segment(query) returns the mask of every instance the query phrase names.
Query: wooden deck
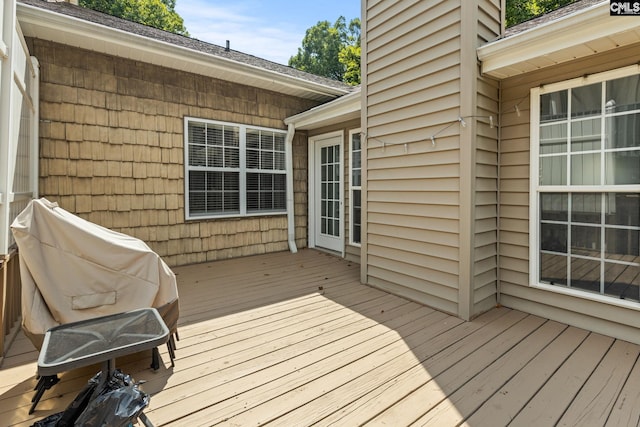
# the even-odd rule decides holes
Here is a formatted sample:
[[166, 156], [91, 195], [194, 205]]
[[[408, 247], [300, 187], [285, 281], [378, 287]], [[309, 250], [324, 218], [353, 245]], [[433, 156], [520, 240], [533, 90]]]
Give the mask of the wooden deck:
[[[155, 426], [245, 426], [263, 424], [286, 426], [327, 425], [350, 426], [361, 425], [500, 426], [588, 425], [637, 426], [640, 419], [640, 346], [505, 308], [494, 309], [469, 323], [359, 283], [359, 266], [317, 251], [304, 250], [297, 254], [279, 253], [177, 268], [181, 313], [175, 368], [170, 368], [167, 352], [162, 353], [164, 364], [157, 372], [150, 370], [148, 354], [117, 361], [120, 369], [145, 382], [142, 388], [153, 395], [146, 413]], [[0, 426], [27, 426], [47, 415], [64, 409], [97, 368], [93, 367], [64, 373], [60, 383], [46, 393], [33, 416], [28, 415], [34, 380], [36, 353], [22, 334], [14, 342], [0, 369]]]

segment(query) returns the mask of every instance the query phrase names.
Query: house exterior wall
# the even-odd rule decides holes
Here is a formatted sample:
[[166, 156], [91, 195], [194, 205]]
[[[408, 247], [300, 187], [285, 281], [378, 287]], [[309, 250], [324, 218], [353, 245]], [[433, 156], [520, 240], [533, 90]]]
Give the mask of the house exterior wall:
[[[640, 46], [633, 45], [583, 59], [508, 79], [502, 81], [502, 135], [500, 145], [500, 262], [500, 301], [502, 305], [571, 324], [608, 335], [640, 343], [640, 317], [637, 309], [599, 302], [530, 287], [529, 282], [529, 208], [530, 146], [530, 89], [545, 84], [559, 82], [584, 75], [606, 71], [638, 63], [640, 59]], [[516, 112], [516, 104], [521, 113], [519, 117]]]
[[[476, 109], [474, 113], [478, 116], [474, 166], [475, 170], [473, 190], [474, 202], [473, 206], [475, 243], [473, 249], [473, 288], [472, 312], [477, 314], [494, 307], [496, 303], [497, 281], [497, 239], [498, 229], [497, 222], [498, 200], [498, 149], [497, 132], [499, 104], [499, 86], [497, 82], [483, 76], [478, 72], [476, 78]], [[500, 20], [500, 1], [478, 1], [477, 18], [473, 20], [477, 26], [477, 47], [495, 39], [501, 31]], [[469, 65], [477, 66], [474, 61]], [[493, 118], [487, 122], [487, 117]], [[495, 126], [491, 125], [492, 120]]]
[[[183, 128], [185, 116], [260, 126], [285, 130], [284, 118], [316, 106], [314, 102], [205, 77], [35, 39], [29, 41], [31, 54], [39, 59], [41, 68], [40, 182], [41, 196], [56, 202], [65, 209], [98, 224], [142, 239], [172, 266], [287, 249], [287, 215], [185, 221]], [[296, 240], [298, 247], [306, 246], [306, 170], [306, 137], [297, 134], [293, 142], [295, 188]]]
[[[496, 302], [497, 282], [497, 249], [498, 223], [497, 219], [498, 209], [498, 160], [497, 117], [499, 92], [497, 82], [484, 78], [479, 77], [477, 82], [478, 94], [478, 106], [476, 110], [476, 114], [483, 117], [482, 122], [478, 122], [476, 141], [474, 166], [475, 170], [473, 193], [474, 201], [473, 205], [474, 219], [473, 275], [473, 312], [477, 314], [485, 311], [495, 306]], [[487, 125], [486, 116], [491, 116], [496, 126]]]
[[[366, 257], [363, 275], [367, 283], [468, 319], [495, 304], [496, 248], [496, 131], [481, 122], [478, 116], [497, 111], [497, 86], [479, 77], [475, 50], [482, 39], [499, 33], [499, 2], [476, 1], [422, 2], [400, 2], [381, 0], [365, 2], [365, 66], [363, 106], [366, 155], [366, 205], [365, 242]], [[457, 120], [459, 116], [466, 116], [467, 127], [463, 130]], [[483, 137], [475, 138], [476, 130], [480, 130]], [[435, 134], [435, 145], [430, 139]]]

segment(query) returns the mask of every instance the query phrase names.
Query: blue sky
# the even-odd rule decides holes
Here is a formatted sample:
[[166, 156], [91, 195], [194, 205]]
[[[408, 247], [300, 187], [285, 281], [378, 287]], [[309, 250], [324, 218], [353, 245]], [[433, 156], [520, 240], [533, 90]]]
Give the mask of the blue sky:
[[226, 40], [230, 41], [231, 49], [243, 52], [286, 65], [291, 56], [295, 55], [308, 28], [323, 20], [334, 23], [339, 16], [344, 16], [348, 21], [353, 18], [360, 17], [360, 0], [188, 0], [176, 0], [176, 10], [183, 19], [191, 37], [225, 47]]

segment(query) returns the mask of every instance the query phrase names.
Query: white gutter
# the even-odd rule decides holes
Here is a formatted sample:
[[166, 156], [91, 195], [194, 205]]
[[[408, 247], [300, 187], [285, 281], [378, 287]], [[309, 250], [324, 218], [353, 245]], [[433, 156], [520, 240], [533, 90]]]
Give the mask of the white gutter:
[[286, 203], [288, 230], [288, 244], [291, 252], [296, 254], [297, 250], [295, 239], [295, 212], [293, 176], [293, 140], [295, 133], [295, 124], [288, 124], [288, 129], [285, 142], [286, 149], [285, 153], [286, 157], [285, 161], [286, 165], [286, 189], [287, 199]]
[[337, 99], [318, 106], [306, 111], [287, 118], [284, 121], [286, 125], [294, 124], [297, 129], [307, 129], [319, 127], [326, 123], [334, 121], [344, 121], [344, 117], [350, 114], [354, 115], [354, 118], [359, 118], [361, 109], [361, 90], [358, 88], [352, 92]]
[[[36, 7], [17, 2], [17, 14], [19, 22], [25, 27], [32, 27], [52, 35], [51, 40], [96, 51], [192, 72], [194, 65], [204, 70], [216, 70], [232, 74], [234, 81], [246, 84], [246, 80], [257, 80], [267, 87], [277, 86], [310, 92], [311, 96], [327, 98], [348, 94], [348, 89], [333, 87], [248, 64], [155, 39]], [[25, 30], [25, 35], [30, 36], [29, 32]]]
[[493, 73], [500, 74], [501, 69], [534, 59], [544, 57], [561, 50], [573, 48], [614, 34], [637, 29], [639, 25], [638, 17], [609, 17], [609, 2], [603, 2], [558, 19], [532, 28], [522, 32], [487, 44], [477, 49], [478, 58], [482, 63], [482, 72], [489, 75]]

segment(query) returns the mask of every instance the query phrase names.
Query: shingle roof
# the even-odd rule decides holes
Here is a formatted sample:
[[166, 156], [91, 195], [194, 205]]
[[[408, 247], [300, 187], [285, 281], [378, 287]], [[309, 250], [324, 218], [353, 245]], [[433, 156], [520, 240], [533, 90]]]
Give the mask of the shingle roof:
[[554, 21], [566, 16], [570, 15], [579, 11], [603, 2], [602, 0], [579, 0], [560, 8], [532, 19], [513, 26], [506, 29], [503, 38], [506, 38], [544, 24], [548, 22]]
[[100, 25], [171, 44], [227, 59], [243, 64], [264, 69], [284, 75], [339, 89], [350, 90], [350, 86], [338, 81], [304, 72], [291, 67], [280, 64], [234, 50], [227, 50], [223, 47], [196, 39], [179, 35], [123, 19], [65, 2], [51, 2], [43, 0], [17, 0], [18, 2]]

